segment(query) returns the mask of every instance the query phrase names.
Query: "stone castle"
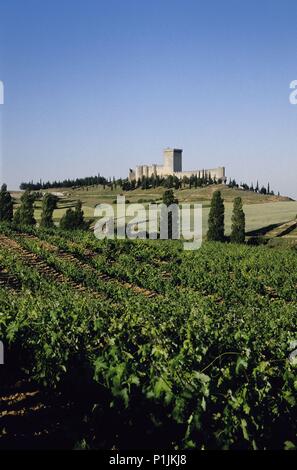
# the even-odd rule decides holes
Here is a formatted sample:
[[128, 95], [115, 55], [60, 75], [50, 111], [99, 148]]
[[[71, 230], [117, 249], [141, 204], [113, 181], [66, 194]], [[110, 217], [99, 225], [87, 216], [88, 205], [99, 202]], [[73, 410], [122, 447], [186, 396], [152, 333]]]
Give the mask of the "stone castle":
[[225, 167], [219, 167], [212, 169], [204, 169], [188, 171], [182, 171], [182, 149], [176, 149], [166, 148], [164, 151], [164, 165], [159, 165], [155, 164], [149, 165], [138, 165], [134, 170], [130, 169], [128, 177], [130, 181], [142, 179], [142, 177], [146, 177], [157, 176], [164, 177], [172, 175], [176, 176], [179, 178], [195, 176], [201, 177], [210, 177], [217, 180], [226, 181], [225, 171]]

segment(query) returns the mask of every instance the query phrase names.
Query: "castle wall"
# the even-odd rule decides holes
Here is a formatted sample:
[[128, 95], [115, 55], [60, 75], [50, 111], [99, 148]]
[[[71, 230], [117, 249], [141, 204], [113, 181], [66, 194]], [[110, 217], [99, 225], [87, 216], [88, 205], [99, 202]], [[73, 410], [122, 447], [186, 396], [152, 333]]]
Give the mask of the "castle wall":
[[143, 176], [147, 178], [149, 175], [148, 176], [148, 171], [149, 167], [147, 165], [143, 165]]
[[136, 180], [140, 179], [141, 180], [143, 176], [143, 167], [141, 164], [140, 166], [136, 166], [135, 172], [135, 176]]
[[130, 169], [128, 178], [130, 182], [131, 181], [136, 180], [136, 175], [135, 170]]
[[212, 179], [216, 178], [217, 179], [224, 179], [225, 177], [225, 167], [217, 167], [219, 168], [209, 169], [195, 170], [191, 171], [177, 172], [174, 173], [176, 176], [181, 178], [185, 176], [189, 178], [194, 175], [202, 178], [204, 175], [208, 176], [210, 175]]
[[209, 175], [213, 178], [225, 180], [226, 176], [225, 171], [225, 167], [219, 167], [211, 169], [204, 169], [189, 171], [182, 171], [182, 149], [164, 149], [164, 165], [158, 165], [154, 164], [150, 165], [140, 165], [136, 166], [135, 170], [130, 171], [129, 176], [129, 180], [134, 180], [132, 179], [140, 180], [144, 177], [150, 177], [156, 175], [163, 177], [173, 175], [177, 176], [178, 178], [182, 178], [185, 176], [189, 178], [193, 175], [200, 177], [202, 177], [205, 175], [209, 176]]

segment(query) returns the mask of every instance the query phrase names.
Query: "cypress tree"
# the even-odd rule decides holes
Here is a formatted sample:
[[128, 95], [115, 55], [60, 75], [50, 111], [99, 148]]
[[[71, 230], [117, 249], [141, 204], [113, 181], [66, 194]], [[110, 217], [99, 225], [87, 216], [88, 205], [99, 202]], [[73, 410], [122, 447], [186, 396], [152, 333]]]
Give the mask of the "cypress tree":
[[[175, 217], [173, 221], [173, 215], [171, 211], [169, 211], [168, 214], [168, 239], [170, 239], [177, 238], [178, 234], [178, 222]], [[166, 190], [163, 195], [162, 201], [164, 205], [168, 207], [174, 204], [178, 204], [178, 202], [177, 198], [175, 198], [173, 190]], [[164, 223], [165, 218], [164, 213], [163, 215], [161, 210], [161, 223], [163, 222], [165, 226], [165, 221]]]
[[82, 210], [82, 205], [81, 201], [77, 201], [76, 205], [74, 210], [70, 208], [69, 208], [61, 219], [60, 222], [60, 227], [65, 230], [83, 229], [87, 226], [86, 225], [84, 221], [84, 214]]
[[14, 220], [17, 225], [35, 225], [36, 221], [34, 217], [34, 206], [35, 196], [29, 191], [31, 190], [26, 190], [21, 197], [21, 204], [19, 208], [17, 210], [15, 214]]
[[13, 218], [13, 201], [11, 195], [7, 190], [7, 188], [6, 184], [3, 184], [1, 188], [0, 195], [0, 221], [11, 222]]
[[163, 195], [162, 201], [167, 207], [171, 205], [172, 204], [176, 204], [178, 202], [174, 195], [174, 194], [173, 190], [166, 190]]
[[66, 212], [62, 217], [60, 221], [60, 228], [64, 230], [73, 230], [75, 227], [75, 213], [73, 209], [69, 208], [66, 211]]
[[43, 227], [53, 227], [54, 223], [53, 222], [53, 211], [56, 209], [57, 205], [57, 197], [51, 194], [46, 194], [43, 199], [42, 208], [42, 212], [40, 226]]
[[76, 228], [84, 228], [85, 224], [84, 223], [84, 213], [82, 210], [82, 202], [79, 200], [78, 200], [75, 207], [75, 220]]
[[212, 196], [210, 212], [209, 211], [208, 226], [207, 239], [210, 241], [224, 241], [224, 202], [221, 196], [221, 191], [215, 191]]
[[243, 209], [242, 203], [242, 199], [239, 197], [234, 198], [233, 208], [232, 223], [230, 240], [234, 243], [244, 243], [245, 239], [245, 215]]

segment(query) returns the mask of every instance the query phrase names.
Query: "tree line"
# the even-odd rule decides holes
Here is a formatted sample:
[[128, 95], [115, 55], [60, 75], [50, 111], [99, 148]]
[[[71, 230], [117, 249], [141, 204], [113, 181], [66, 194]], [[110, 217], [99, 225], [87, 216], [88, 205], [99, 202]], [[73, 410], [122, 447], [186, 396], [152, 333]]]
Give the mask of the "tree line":
[[153, 175], [149, 177], [143, 176], [141, 179], [129, 181], [128, 178], [124, 179], [121, 178], [117, 179], [113, 177], [108, 179], [100, 175], [82, 178], [72, 179], [66, 179], [61, 181], [45, 182], [40, 181], [35, 183], [33, 181], [29, 182], [23, 182], [19, 185], [21, 190], [41, 191], [42, 190], [57, 188], [71, 188], [93, 186], [97, 186], [101, 185], [104, 189], [107, 187], [113, 190], [118, 187], [125, 191], [141, 188], [142, 189], [146, 189], [160, 187], [179, 189], [183, 187], [189, 186], [189, 188], [202, 186], [212, 184], [219, 184], [224, 181], [221, 179], [212, 178], [211, 175], [203, 172], [202, 176], [193, 175], [189, 178], [185, 176], [182, 178], [172, 175], [166, 177], [162, 177], [158, 175]]
[[[13, 222], [18, 226], [36, 225], [36, 220], [34, 217], [34, 203], [36, 200], [36, 194], [27, 189], [22, 195], [20, 205], [14, 213], [13, 208], [13, 199], [5, 184], [3, 184], [0, 193], [0, 221], [7, 222]], [[208, 221], [208, 226], [207, 239], [210, 241], [225, 241], [224, 224], [224, 212], [225, 214], [224, 202], [220, 191], [214, 191], [212, 198]], [[233, 204], [232, 225], [230, 238], [231, 242], [242, 243], [245, 241], [245, 215], [243, 209], [241, 197], [236, 197]], [[81, 201], [79, 199], [74, 208], [68, 208], [60, 221], [60, 227], [65, 230], [76, 229], [87, 229], [90, 223], [84, 220], [84, 214]], [[49, 193], [43, 196], [41, 214], [40, 227], [50, 228], [54, 226], [53, 217], [53, 212], [57, 208], [58, 196]], [[163, 197], [163, 203], [167, 206], [178, 203], [173, 190], [169, 189], [164, 192]], [[172, 215], [168, 218], [168, 228], [169, 238], [173, 238]]]
[[65, 188], [80, 187], [96, 185], [106, 185], [112, 183], [106, 179], [98, 174], [97, 176], [93, 176], [81, 178], [73, 179], [67, 179], [60, 181], [54, 181], [52, 182], [48, 181], [43, 183], [41, 179], [39, 182], [35, 183], [33, 181], [29, 182], [22, 182], [20, 185], [20, 189], [23, 190], [39, 191], [41, 190], [57, 188]]
[[164, 176], [154, 175], [147, 177], [143, 176], [141, 179], [129, 181], [128, 179], [122, 181], [122, 189], [126, 191], [137, 189], [148, 189], [152, 188], [161, 187], [178, 190], [179, 189], [189, 187], [189, 189], [215, 184], [221, 184], [225, 181], [222, 179], [212, 178], [210, 173], [204, 172], [200, 175], [191, 175], [190, 177], [184, 176], [180, 178], [175, 175]]
[[113, 177], [108, 179], [100, 175], [74, 179], [66, 179], [61, 181], [45, 182], [40, 181], [36, 183], [32, 182], [22, 182], [20, 186], [21, 190], [41, 191], [42, 190], [57, 188], [73, 188], [103, 185], [103, 189], [108, 188], [112, 191], [118, 188], [124, 191], [131, 191], [137, 189], [148, 189], [160, 187], [177, 190], [182, 188], [195, 189], [209, 185], [226, 183], [229, 188], [240, 188], [246, 191], [255, 192], [261, 194], [274, 195], [274, 191], [271, 190], [270, 185], [260, 187], [258, 181], [254, 186], [253, 182], [249, 185], [245, 183], [239, 183], [234, 179], [230, 178], [228, 184], [226, 179], [212, 177], [209, 172], [204, 171], [195, 176], [194, 174], [189, 177], [185, 176], [179, 178], [175, 175], [164, 176], [154, 175], [147, 177], [144, 176], [140, 179], [130, 181], [128, 178], [124, 179], [121, 178], [117, 179]]
[[[37, 193], [32, 193], [29, 189], [25, 190], [20, 199], [20, 204], [14, 213], [13, 208], [13, 198], [7, 189], [7, 185], [3, 184], [0, 191], [0, 222], [12, 222], [18, 226], [32, 226], [36, 225], [36, 220], [34, 216], [34, 204], [37, 198], [39, 197]], [[85, 221], [81, 202], [80, 200], [76, 202], [74, 209], [68, 208], [60, 221], [60, 228], [67, 230], [74, 229], [85, 229], [89, 227], [89, 222]], [[40, 227], [46, 228], [50, 228], [54, 226], [53, 215], [54, 210], [57, 209], [58, 197], [55, 195], [49, 193], [43, 196], [42, 202]]]
[[258, 180], [255, 186], [252, 182], [250, 186], [245, 183], [242, 183], [238, 184], [235, 179], [230, 178], [228, 183], [228, 187], [231, 188], [240, 188], [247, 191], [255, 192], [261, 194], [274, 195], [274, 191], [270, 189], [270, 185], [269, 181], [266, 188], [263, 184], [260, 188]]
[[[224, 225], [225, 214], [224, 201], [219, 190], [218, 190], [213, 193], [208, 220], [208, 224], [207, 241], [217, 241], [222, 242], [226, 241]], [[245, 239], [245, 216], [241, 197], [236, 197], [233, 202], [233, 211], [231, 221], [232, 223], [230, 239], [231, 243], [244, 243]], [[168, 207], [173, 204], [178, 204], [178, 200], [175, 196], [173, 190], [167, 190], [163, 195], [163, 203]], [[177, 232], [176, 227], [173, 227], [173, 220], [172, 215], [169, 211], [168, 218], [168, 230], [169, 238], [174, 238], [174, 233]]]

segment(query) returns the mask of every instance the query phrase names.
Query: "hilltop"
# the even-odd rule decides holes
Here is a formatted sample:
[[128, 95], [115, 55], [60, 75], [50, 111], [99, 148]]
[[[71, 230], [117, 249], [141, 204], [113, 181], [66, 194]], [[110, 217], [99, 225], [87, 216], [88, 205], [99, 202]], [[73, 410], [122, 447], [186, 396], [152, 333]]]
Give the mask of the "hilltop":
[[[95, 186], [88, 186], [73, 188], [53, 188], [42, 191], [54, 193], [66, 200], [73, 199], [81, 199], [92, 206], [102, 202], [110, 201], [110, 199], [116, 199], [116, 196], [120, 194], [125, 196], [131, 202], [137, 202], [141, 199], [148, 202], [161, 199], [166, 188], [162, 187], [144, 189], [138, 188], [133, 190], [125, 191], [118, 187], [113, 189], [107, 186], [105, 188], [101, 185]], [[245, 204], [259, 204], [275, 202], [292, 201], [288, 196], [267, 195], [235, 188], [230, 188], [226, 185], [222, 184], [214, 184], [203, 187], [193, 188], [182, 188], [174, 191], [180, 202], [207, 202], [211, 200], [213, 192], [217, 190], [221, 191], [225, 202], [232, 202], [235, 197], [240, 196]], [[23, 192], [16, 191], [11, 193], [17, 201]]]
[[259, 204], [275, 202], [292, 201], [292, 199], [286, 196], [266, 195], [250, 191], [246, 191], [241, 189], [235, 188], [230, 188], [223, 184], [219, 185], [212, 185], [200, 188], [194, 189], [182, 189], [175, 192], [179, 200], [184, 202], [197, 200], [204, 201], [210, 201], [212, 197], [214, 191], [220, 190], [223, 198], [225, 202], [233, 202], [234, 198], [239, 196], [243, 199], [243, 204]]

